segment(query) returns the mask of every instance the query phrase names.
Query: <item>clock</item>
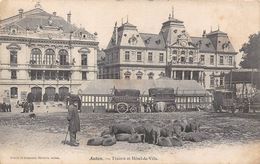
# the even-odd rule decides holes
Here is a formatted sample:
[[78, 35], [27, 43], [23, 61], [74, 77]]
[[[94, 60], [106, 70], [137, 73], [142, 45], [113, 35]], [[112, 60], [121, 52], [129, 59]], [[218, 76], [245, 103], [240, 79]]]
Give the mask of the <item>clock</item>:
[[180, 43], [180, 45], [184, 47], [187, 46], [187, 41], [183, 40], [181, 40]]

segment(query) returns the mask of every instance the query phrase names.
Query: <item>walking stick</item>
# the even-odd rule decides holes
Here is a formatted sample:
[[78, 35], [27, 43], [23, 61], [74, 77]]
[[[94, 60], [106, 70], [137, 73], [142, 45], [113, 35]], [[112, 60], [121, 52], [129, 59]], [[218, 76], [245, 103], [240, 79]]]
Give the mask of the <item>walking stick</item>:
[[69, 127], [68, 130], [67, 130], [64, 142], [64, 146], [66, 144], [67, 136], [69, 131]]

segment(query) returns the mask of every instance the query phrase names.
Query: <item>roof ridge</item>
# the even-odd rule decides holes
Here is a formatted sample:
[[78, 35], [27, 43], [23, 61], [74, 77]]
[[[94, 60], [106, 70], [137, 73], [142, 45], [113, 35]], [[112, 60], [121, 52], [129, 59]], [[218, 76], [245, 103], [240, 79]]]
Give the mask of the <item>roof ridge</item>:
[[138, 34], [143, 34], [156, 35], [161, 35], [159, 34], [147, 33], [141, 32]]
[[[29, 10], [22, 13], [24, 14], [28, 13], [34, 10], [41, 10], [43, 13], [43, 11], [47, 13], [47, 12], [40, 8], [36, 8]], [[19, 16], [19, 14], [16, 14], [16, 15], [9, 17], [8, 17], [4, 19], [0, 20], [0, 22], [7, 20], [11, 18], [14, 18]]]

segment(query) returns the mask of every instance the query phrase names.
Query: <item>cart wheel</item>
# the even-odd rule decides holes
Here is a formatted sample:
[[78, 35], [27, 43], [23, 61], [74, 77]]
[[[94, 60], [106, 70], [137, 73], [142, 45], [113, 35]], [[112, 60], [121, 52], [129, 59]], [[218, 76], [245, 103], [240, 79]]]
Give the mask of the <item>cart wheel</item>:
[[133, 113], [137, 112], [138, 110], [137, 106], [134, 105], [130, 107], [130, 112]]
[[117, 111], [120, 113], [126, 113], [128, 109], [128, 104], [126, 103], [117, 103]]

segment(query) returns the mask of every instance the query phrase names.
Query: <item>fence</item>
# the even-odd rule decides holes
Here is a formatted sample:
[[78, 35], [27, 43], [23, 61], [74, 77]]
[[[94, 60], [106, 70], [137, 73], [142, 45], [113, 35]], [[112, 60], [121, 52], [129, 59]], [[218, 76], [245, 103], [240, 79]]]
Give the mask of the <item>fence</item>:
[[[176, 95], [175, 100], [176, 104], [178, 109], [185, 109], [183, 110], [189, 109], [193, 109], [197, 107], [206, 108], [212, 108], [211, 103], [212, 105], [212, 96], [207, 94], [203, 95], [201, 94], [197, 94], [199, 95]], [[107, 111], [112, 111], [114, 110], [114, 106], [113, 105], [110, 101], [112, 97], [111, 95], [105, 94], [82, 94], [80, 95], [82, 102], [82, 106], [83, 110], [91, 110], [99, 108], [105, 109]], [[147, 102], [148, 100], [152, 100], [152, 98], [147, 95], [143, 95], [140, 97], [141, 103]]]

